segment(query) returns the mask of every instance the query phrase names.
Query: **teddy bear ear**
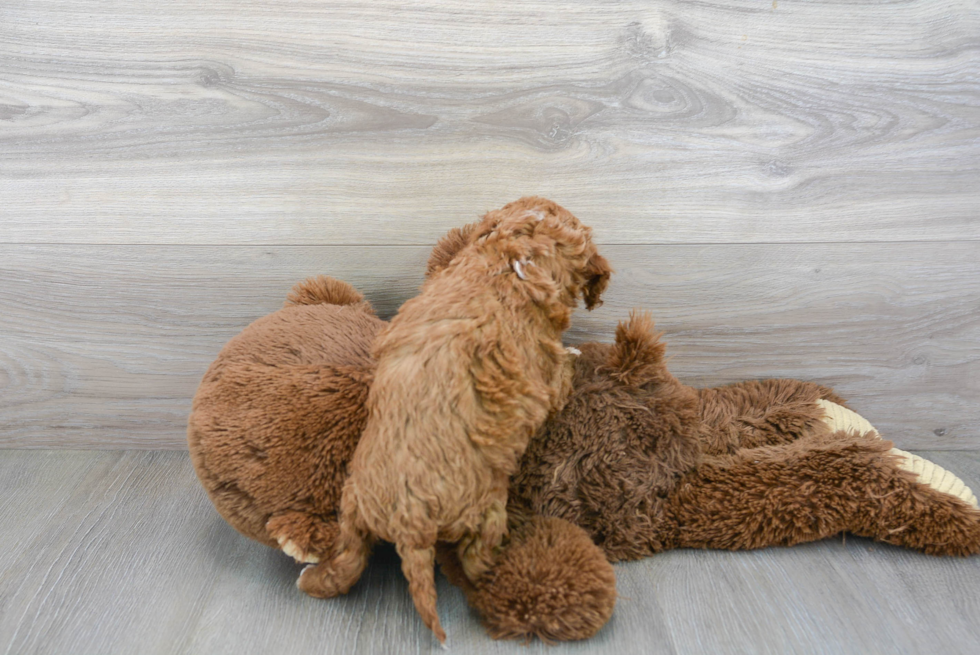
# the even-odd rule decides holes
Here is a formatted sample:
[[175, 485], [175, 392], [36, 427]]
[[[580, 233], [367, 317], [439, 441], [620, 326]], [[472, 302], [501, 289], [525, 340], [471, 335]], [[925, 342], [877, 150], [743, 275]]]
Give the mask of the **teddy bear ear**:
[[639, 384], [649, 379], [662, 367], [666, 348], [665, 344], [659, 341], [660, 334], [653, 332], [654, 322], [650, 313], [632, 310], [628, 321], [619, 323], [616, 333], [616, 339], [607, 364], [612, 371], [612, 378], [628, 384]]
[[304, 280], [294, 285], [287, 295], [285, 306], [296, 305], [307, 305], [328, 304], [344, 306], [365, 302], [364, 296], [347, 282], [323, 275], [318, 275]]
[[475, 231], [482, 221], [478, 221], [461, 227], [453, 228], [437, 242], [430, 255], [427, 266], [426, 273], [427, 278], [447, 267], [459, 251], [469, 244]]

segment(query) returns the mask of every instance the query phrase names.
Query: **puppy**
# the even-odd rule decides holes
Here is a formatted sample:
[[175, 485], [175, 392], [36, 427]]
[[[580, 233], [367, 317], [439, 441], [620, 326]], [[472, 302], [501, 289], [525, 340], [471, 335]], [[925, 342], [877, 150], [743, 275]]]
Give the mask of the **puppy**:
[[591, 242], [591, 230], [560, 206], [542, 198], [523, 198], [446, 237], [440, 245], [441, 261], [432, 262], [419, 296], [406, 302], [373, 346], [378, 368], [367, 401], [368, 419], [342, 492], [340, 533], [335, 559], [305, 569], [298, 586], [311, 595], [327, 597], [347, 592], [364, 570], [374, 538], [395, 542], [417, 611], [442, 643], [446, 640], [436, 610], [434, 563], [436, 541], [455, 543], [466, 575], [474, 579], [488, 569], [506, 532], [507, 483], [532, 435], [570, 390], [571, 366], [561, 338], [580, 295], [589, 309], [598, 305], [612, 270]]

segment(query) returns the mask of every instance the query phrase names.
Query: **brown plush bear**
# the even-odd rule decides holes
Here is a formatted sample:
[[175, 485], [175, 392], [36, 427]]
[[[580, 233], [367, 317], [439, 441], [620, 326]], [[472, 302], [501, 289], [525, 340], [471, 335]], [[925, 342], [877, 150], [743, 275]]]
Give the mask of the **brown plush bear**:
[[374, 367], [370, 354], [371, 343], [386, 323], [378, 318], [363, 296], [347, 283], [320, 276], [293, 287], [282, 310], [255, 321], [226, 345], [206, 373], [195, 396], [188, 429], [189, 452], [199, 477], [220, 514], [239, 532], [307, 563], [328, 554], [339, 529], [336, 515], [347, 470], [367, 416], [365, 405]]
[[[552, 523], [541, 529], [542, 517], [560, 519], [585, 530], [610, 561], [633, 560], [672, 548], [750, 549], [776, 545], [786, 546], [848, 532], [935, 555], [970, 555], [980, 552], [980, 514], [975, 496], [958, 478], [925, 459], [895, 449], [827, 387], [795, 380], [754, 381], [700, 390], [681, 384], [664, 366], [664, 349], [648, 316], [635, 315], [618, 327], [615, 344], [581, 344], [573, 382], [574, 391], [563, 410], [547, 422], [531, 442], [511, 483], [508, 511], [520, 530], [495, 567], [475, 585], [468, 584], [448, 548], [442, 554], [443, 570], [481, 614], [491, 634], [498, 637], [584, 638], [600, 627], [605, 598], [593, 587], [580, 591], [579, 558], [566, 565], [540, 543], [559, 544], [563, 524]], [[548, 593], [549, 585], [569, 590], [566, 595]], [[546, 529], [554, 534], [531, 541]]]
[[[933, 554], [965, 555], [980, 552], [980, 516], [975, 499], [957, 478], [920, 458], [895, 450], [827, 388], [792, 380], [749, 382], [713, 389], [695, 389], [679, 383], [664, 366], [664, 349], [648, 317], [635, 315], [619, 327], [614, 344], [584, 343], [576, 365], [574, 390], [564, 409], [550, 418], [531, 443], [511, 484], [509, 504], [510, 537], [493, 567], [475, 585], [468, 582], [450, 548], [440, 551], [441, 570], [465, 592], [494, 637], [540, 637], [551, 641], [591, 637], [609, 619], [615, 602], [615, 580], [609, 561], [641, 558], [669, 548], [698, 547], [737, 549], [800, 543], [846, 531]], [[197, 391], [187, 437], [195, 469], [219, 512], [238, 531], [307, 563], [332, 554], [344, 473], [365, 421], [364, 403], [374, 369], [368, 353], [374, 337], [384, 325], [351, 285], [321, 277], [296, 285], [283, 309], [252, 324], [222, 350]], [[433, 253], [430, 270], [451, 259], [451, 250], [466, 239], [466, 230], [454, 230]]]

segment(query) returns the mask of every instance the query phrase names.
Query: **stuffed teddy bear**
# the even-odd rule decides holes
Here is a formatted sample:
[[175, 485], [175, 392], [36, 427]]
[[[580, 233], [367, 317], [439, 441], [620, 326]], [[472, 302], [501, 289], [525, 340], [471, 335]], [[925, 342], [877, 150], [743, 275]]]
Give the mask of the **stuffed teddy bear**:
[[[564, 409], [552, 415], [530, 444], [509, 489], [509, 537], [492, 568], [474, 583], [466, 579], [451, 547], [439, 550], [441, 570], [464, 591], [494, 637], [564, 640], [588, 638], [605, 625], [615, 605], [615, 578], [609, 562], [641, 558], [663, 550], [683, 547], [744, 549], [817, 540], [845, 531], [936, 555], [966, 555], [980, 552], [980, 515], [975, 498], [960, 480], [932, 463], [895, 449], [828, 388], [793, 380], [745, 382], [713, 389], [696, 389], [677, 382], [664, 365], [664, 347], [647, 315], [635, 314], [618, 327], [614, 344], [584, 343], [575, 366], [574, 389]], [[338, 527], [338, 505], [347, 467], [366, 419], [365, 401], [372, 377], [371, 342], [384, 325], [360, 293], [346, 283], [318, 276], [293, 288], [283, 309], [252, 324], [227, 344], [206, 374], [195, 397], [187, 434], [191, 457], [201, 482], [220, 513], [237, 531], [311, 564], [331, 554]], [[428, 270], [439, 269], [466, 238], [466, 228], [452, 231], [434, 250]]]
[[205, 375], [194, 398], [188, 429], [189, 451], [198, 476], [220, 514], [239, 532], [307, 563], [327, 555], [338, 532], [337, 513], [347, 469], [367, 417], [365, 405], [373, 371], [370, 346], [385, 324], [350, 284], [319, 276], [293, 287], [283, 309], [255, 321], [227, 343]]

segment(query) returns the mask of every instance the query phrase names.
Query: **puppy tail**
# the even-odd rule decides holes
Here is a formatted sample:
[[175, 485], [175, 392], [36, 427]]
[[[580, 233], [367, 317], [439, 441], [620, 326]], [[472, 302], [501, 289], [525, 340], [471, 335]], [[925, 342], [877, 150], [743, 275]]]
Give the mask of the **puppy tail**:
[[435, 547], [431, 546], [427, 548], [415, 548], [399, 543], [396, 547], [402, 561], [402, 570], [409, 583], [409, 590], [417, 611], [425, 624], [435, 635], [439, 640], [441, 644], [445, 644], [446, 634], [441, 626], [438, 615], [436, 602], [437, 598], [434, 576], [435, 554]]
[[307, 279], [294, 285], [287, 296], [285, 305], [305, 305], [328, 304], [344, 306], [362, 303], [367, 304], [363, 295], [348, 283], [328, 276], [318, 275]]

